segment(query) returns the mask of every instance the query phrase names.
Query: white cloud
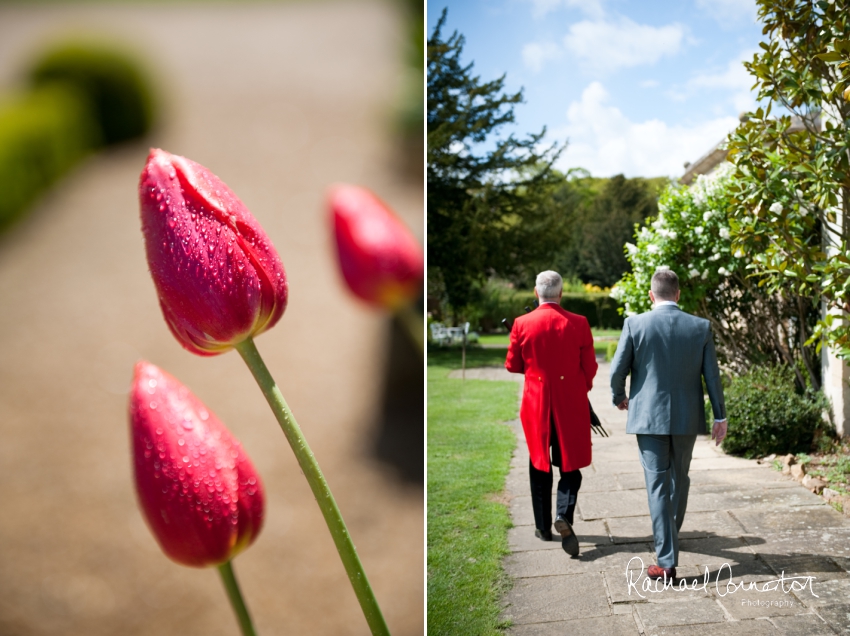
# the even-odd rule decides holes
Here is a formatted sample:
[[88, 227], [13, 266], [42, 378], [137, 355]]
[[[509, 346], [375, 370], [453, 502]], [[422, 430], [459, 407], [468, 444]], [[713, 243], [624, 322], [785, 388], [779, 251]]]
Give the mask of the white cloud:
[[534, 18], [540, 18], [551, 12], [563, 7], [576, 8], [580, 10], [589, 17], [595, 19], [600, 19], [604, 15], [603, 0], [528, 0], [533, 6], [532, 14]]
[[732, 94], [724, 100], [717, 101], [730, 101], [739, 112], [752, 109], [755, 105], [755, 95], [751, 89], [755, 79], [747, 72], [742, 63], [743, 59], [751, 59], [753, 51], [746, 51], [738, 58], [729, 62], [725, 70], [717, 73], [700, 73], [689, 79], [686, 85], [688, 95], [705, 90], [709, 90], [716, 93], [725, 91]]
[[565, 48], [573, 53], [588, 69], [598, 72], [612, 71], [656, 62], [665, 55], [673, 55], [680, 51], [686, 34], [685, 27], [677, 23], [659, 27], [639, 24], [622, 15], [615, 21], [598, 20], [594, 21], [585, 20], [572, 25], [564, 39]]
[[643, 88], [654, 88], [659, 86], [660, 84], [658, 80], [648, 79], [649, 80], [644, 80], [640, 82], [640, 86]]
[[561, 49], [555, 44], [551, 42], [543, 42], [541, 43], [530, 43], [525, 45], [522, 50], [522, 56], [526, 67], [536, 73], [540, 72], [544, 63], [549, 60], [561, 58], [562, 53]]
[[722, 26], [732, 26], [742, 22], [747, 22], [754, 23], [757, 18], [756, 4], [754, 0], [696, 0], [696, 6], [704, 12], [711, 16]]
[[694, 162], [725, 137], [738, 123], [737, 117], [721, 117], [691, 126], [669, 125], [658, 119], [632, 123], [617, 107], [608, 105], [608, 93], [600, 82], [593, 82], [583, 92], [580, 101], [570, 103], [567, 114], [568, 125], [553, 131], [554, 137], [570, 141], [559, 162], [559, 169], [579, 166], [587, 169], [595, 176], [610, 176], [621, 173], [630, 176], [682, 176], [684, 161]]

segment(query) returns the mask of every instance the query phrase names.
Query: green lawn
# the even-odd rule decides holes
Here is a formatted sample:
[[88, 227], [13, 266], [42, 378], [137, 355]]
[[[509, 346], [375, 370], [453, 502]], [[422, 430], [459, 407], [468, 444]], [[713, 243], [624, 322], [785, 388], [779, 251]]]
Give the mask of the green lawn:
[[[449, 371], [460, 366], [460, 350], [437, 349], [428, 353], [428, 548], [427, 563], [428, 595], [427, 600], [428, 632], [435, 635], [478, 635], [500, 634], [502, 626], [499, 621], [500, 598], [511, 582], [501, 568], [501, 558], [508, 553], [507, 531], [511, 524], [506, 506], [496, 500], [503, 489], [515, 440], [514, 434], [504, 422], [517, 417], [517, 383], [474, 380], [459, 381], [447, 378]], [[469, 349], [467, 366], [492, 366], [504, 363], [504, 350]]]
[[[608, 343], [619, 339], [621, 332], [620, 330], [596, 330], [592, 330], [594, 338], [594, 349], [597, 354], [603, 355], [607, 352]], [[479, 343], [489, 345], [502, 345], [507, 347], [509, 343], [509, 334], [486, 334], [479, 336]]]

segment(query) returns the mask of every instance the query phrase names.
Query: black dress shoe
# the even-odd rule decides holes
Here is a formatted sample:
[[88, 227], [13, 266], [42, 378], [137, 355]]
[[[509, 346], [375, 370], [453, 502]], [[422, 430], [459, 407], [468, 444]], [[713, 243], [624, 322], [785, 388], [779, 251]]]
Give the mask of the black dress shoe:
[[544, 530], [536, 529], [535, 532], [535, 536], [540, 539], [544, 541], [552, 541], [553, 537], [552, 532], [548, 530]]
[[573, 557], [577, 557], [579, 553], [579, 543], [570, 523], [560, 516], [558, 516], [553, 524], [557, 532], [558, 531], [562, 538], [562, 549]]

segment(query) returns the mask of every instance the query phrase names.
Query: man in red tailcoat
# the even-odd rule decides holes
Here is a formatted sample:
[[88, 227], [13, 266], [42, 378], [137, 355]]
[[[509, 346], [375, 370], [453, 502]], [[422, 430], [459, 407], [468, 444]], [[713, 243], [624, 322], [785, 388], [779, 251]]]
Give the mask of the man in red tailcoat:
[[530, 455], [530, 482], [537, 537], [552, 541], [552, 494], [553, 476], [552, 465], [558, 466], [560, 475], [557, 492], [555, 529], [560, 533], [564, 550], [573, 556], [578, 556], [579, 544], [572, 527], [577, 494], [581, 484], [580, 469], [591, 464], [591, 429], [588, 395], [597, 367], [592, 335], [586, 318], [560, 308], [563, 285], [561, 276], [552, 270], [538, 274], [534, 293], [541, 303], [537, 309], [516, 319], [511, 330], [509, 347], [505, 366], [509, 372], [526, 374], [520, 415]]

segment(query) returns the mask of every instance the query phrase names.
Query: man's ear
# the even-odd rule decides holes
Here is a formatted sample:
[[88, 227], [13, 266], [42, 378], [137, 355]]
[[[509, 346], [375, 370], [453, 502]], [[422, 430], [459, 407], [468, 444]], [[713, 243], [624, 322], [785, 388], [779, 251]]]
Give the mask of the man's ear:
[[675, 300], [678, 304], [680, 298], [681, 290], [677, 290], [677, 294]]
[[539, 295], [535, 285], [534, 290], [534, 294], [537, 299], [539, 299]]
[[650, 289], [649, 294], [649, 296], [652, 304], [656, 304], [656, 300], [653, 292]]

